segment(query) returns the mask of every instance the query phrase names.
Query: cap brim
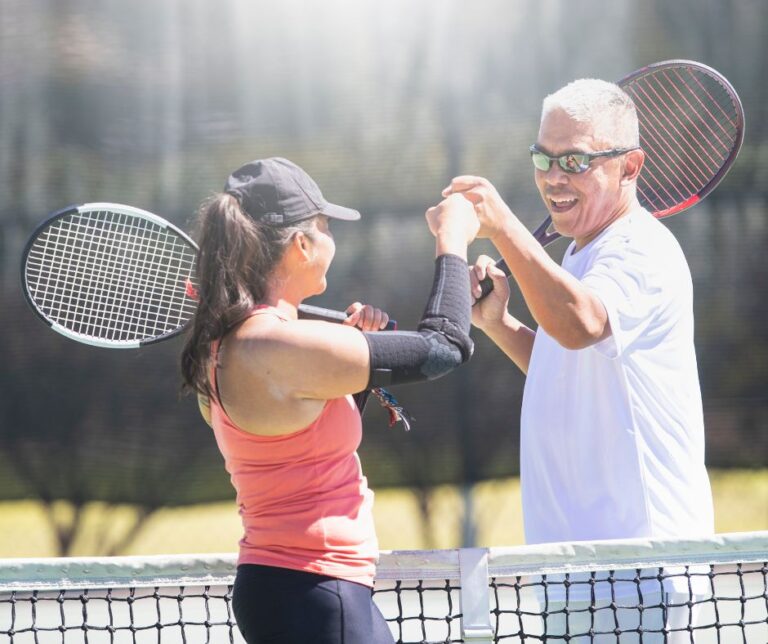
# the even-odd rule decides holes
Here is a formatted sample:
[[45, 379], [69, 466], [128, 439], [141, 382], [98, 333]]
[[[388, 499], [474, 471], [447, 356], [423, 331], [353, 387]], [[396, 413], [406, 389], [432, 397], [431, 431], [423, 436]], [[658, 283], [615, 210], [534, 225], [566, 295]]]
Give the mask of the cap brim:
[[331, 218], [342, 220], [351, 221], [359, 220], [362, 217], [358, 211], [348, 208], [329, 203], [325, 207], [321, 209], [320, 213]]

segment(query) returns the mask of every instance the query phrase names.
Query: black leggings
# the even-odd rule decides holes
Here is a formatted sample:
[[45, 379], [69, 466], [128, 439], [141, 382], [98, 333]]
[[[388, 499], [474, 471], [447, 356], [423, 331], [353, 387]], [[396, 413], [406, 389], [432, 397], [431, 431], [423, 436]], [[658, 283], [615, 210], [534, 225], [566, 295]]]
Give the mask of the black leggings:
[[238, 565], [233, 594], [233, 609], [239, 629], [248, 644], [394, 644], [394, 639], [380, 611], [373, 601], [371, 588], [363, 585], [322, 575], [283, 568], [251, 564]]

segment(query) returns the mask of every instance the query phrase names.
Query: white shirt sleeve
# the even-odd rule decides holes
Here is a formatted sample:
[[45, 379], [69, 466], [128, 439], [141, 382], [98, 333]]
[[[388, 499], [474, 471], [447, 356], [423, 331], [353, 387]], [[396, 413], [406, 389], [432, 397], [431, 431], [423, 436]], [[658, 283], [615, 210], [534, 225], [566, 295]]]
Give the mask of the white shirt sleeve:
[[664, 267], [658, 265], [658, 261], [643, 250], [632, 246], [626, 238], [618, 238], [601, 248], [597, 259], [582, 279], [582, 283], [596, 294], [603, 304], [607, 313], [612, 335], [592, 347], [609, 358], [618, 358], [639, 338], [643, 336], [670, 299], [669, 289], [664, 287]]

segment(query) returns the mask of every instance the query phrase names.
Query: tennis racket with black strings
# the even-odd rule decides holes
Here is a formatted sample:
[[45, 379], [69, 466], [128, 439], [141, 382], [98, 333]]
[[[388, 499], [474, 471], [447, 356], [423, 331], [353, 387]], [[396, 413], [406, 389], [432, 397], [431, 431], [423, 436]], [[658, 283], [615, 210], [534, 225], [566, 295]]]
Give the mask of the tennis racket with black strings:
[[[81, 343], [112, 349], [137, 348], [170, 339], [183, 332], [193, 317], [197, 307], [197, 290], [194, 271], [197, 249], [195, 242], [180, 229], [155, 214], [130, 206], [111, 203], [88, 203], [68, 207], [53, 214], [37, 227], [26, 244], [22, 257], [21, 272], [23, 290], [28, 303], [43, 321], [60, 334]], [[410, 418], [389, 392], [380, 387], [370, 390], [389, 411], [391, 424], [401, 419], [408, 430]], [[302, 304], [298, 310], [300, 318], [342, 322], [349, 316], [343, 312]], [[356, 395], [361, 412], [367, 398], [367, 391]], [[391, 320], [386, 329], [396, 329], [396, 322]]]
[[[621, 79], [618, 84], [635, 102], [639, 123], [641, 148], [645, 153], [645, 163], [637, 181], [638, 198], [642, 206], [659, 219], [680, 213], [694, 205], [711, 193], [732, 166], [742, 145], [744, 133], [744, 111], [738, 95], [726, 78], [708, 66], [690, 60], [670, 60], [656, 63], [642, 68]], [[560, 234], [550, 228], [552, 217], [548, 217], [532, 234], [544, 247], [559, 238]], [[493, 281], [487, 276], [481, 283], [482, 293], [480, 300], [493, 290]], [[495, 265], [508, 275], [510, 271], [503, 259]]]

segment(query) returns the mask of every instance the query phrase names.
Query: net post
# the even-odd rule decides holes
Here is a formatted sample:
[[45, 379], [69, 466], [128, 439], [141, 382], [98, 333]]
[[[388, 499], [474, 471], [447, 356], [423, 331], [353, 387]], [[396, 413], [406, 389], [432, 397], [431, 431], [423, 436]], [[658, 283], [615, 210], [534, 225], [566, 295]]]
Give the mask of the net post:
[[460, 591], [459, 596], [462, 616], [461, 621], [461, 634], [464, 641], [474, 644], [494, 644], [494, 631], [491, 625], [490, 616], [490, 598], [488, 564], [489, 551], [485, 548], [460, 548], [459, 553]]

